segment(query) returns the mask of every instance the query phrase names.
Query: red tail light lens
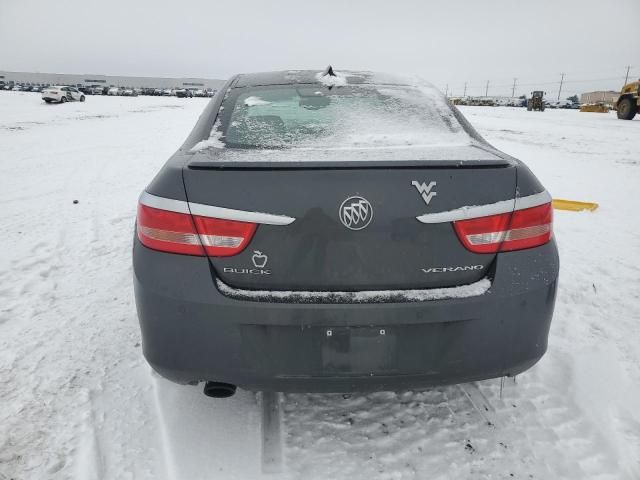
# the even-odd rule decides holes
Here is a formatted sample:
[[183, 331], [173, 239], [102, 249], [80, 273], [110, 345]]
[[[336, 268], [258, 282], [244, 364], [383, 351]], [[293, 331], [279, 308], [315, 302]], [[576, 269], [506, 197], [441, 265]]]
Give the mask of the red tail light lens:
[[139, 204], [137, 216], [137, 232], [140, 242], [151, 249], [173, 253], [204, 256], [205, 253], [190, 215], [157, 209]]
[[208, 255], [223, 257], [236, 255], [244, 250], [252, 238], [257, 228], [257, 224], [251, 223], [198, 216], [194, 216], [194, 221], [202, 243]]
[[552, 234], [552, 225], [553, 211], [551, 202], [539, 206], [508, 213], [454, 222], [454, 228], [459, 238], [466, 248], [475, 253], [495, 253], [499, 251], [509, 251], [526, 249], [542, 245], [550, 241]]
[[240, 253], [248, 244], [256, 231], [257, 225], [252, 223], [233, 221], [207, 217], [197, 216], [158, 209], [139, 204], [137, 219], [137, 232], [140, 242], [151, 249], [178, 254], [205, 256], [231, 256]]

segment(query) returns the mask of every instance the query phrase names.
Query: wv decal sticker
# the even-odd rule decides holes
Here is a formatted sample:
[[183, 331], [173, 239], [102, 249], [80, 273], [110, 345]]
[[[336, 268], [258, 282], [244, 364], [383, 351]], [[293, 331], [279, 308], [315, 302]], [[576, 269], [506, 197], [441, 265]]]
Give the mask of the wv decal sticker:
[[427, 205], [431, 202], [432, 198], [437, 195], [436, 191], [432, 190], [436, 185], [436, 181], [431, 181], [427, 186], [426, 182], [419, 183], [419, 182], [414, 180], [411, 183], [418, 191]]

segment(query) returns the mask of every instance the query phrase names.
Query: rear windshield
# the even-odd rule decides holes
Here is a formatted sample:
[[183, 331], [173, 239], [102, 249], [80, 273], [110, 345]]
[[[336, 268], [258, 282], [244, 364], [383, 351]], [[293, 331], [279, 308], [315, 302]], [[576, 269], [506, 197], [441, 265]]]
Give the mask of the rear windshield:
[[232, 90], [224, 101], [208, 145], [223, 148], [287, 149], [292, 148], [352, 149], [467, 145], [472, 141], [440, 93], [432, 87], [424, 88], [390, 85], [328, 86], [307, 84], [236, 88]]

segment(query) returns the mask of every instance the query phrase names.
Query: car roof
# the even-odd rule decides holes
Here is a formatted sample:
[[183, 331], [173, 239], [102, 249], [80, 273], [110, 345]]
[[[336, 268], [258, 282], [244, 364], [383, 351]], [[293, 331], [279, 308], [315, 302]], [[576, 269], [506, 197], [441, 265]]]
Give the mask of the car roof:
[[378, 84], [391, 85], [414, 85], [416, 82], [398, 75], [369, 71], [331, 70], [331, 74], [327, 73], [330, 67], [324, 70], [290, 70], [269, 72], [247, 73], [237, 75], [234, 87], [262, 86], [275, 85], [327, 83], [333, 78], [336, 81], [331, 84], [338, 85]]

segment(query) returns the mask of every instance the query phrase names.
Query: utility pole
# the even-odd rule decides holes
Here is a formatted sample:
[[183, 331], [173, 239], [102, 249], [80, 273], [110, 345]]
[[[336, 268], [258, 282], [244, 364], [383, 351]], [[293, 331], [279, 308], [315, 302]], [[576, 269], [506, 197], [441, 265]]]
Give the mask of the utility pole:
[[513, 80], [512, 93], [512, 98], [515, 97], [515, 91], [517, 79], [518, 78], [514, 78]]
[[489, 96], [488, 95], [489, 84], [489, 80], [487, 80], [485, 91], [485, 97]]
[[558, 94], [558, 99], [556, 100], [560, 101], [560, 97], [562, 89], [564, 79], [565, 75], [565, 73], [561, 73], [561, 79]]
[[627, 68], [626, 73], [624, 85], [626, 85], [628, 81], [629, 74], [631, 66], [630, 65], [625, 68]]
[[465, 82], [464, 85], [464, 89], [463, 98], [466, 98], [467, 84], [467, 82]]

